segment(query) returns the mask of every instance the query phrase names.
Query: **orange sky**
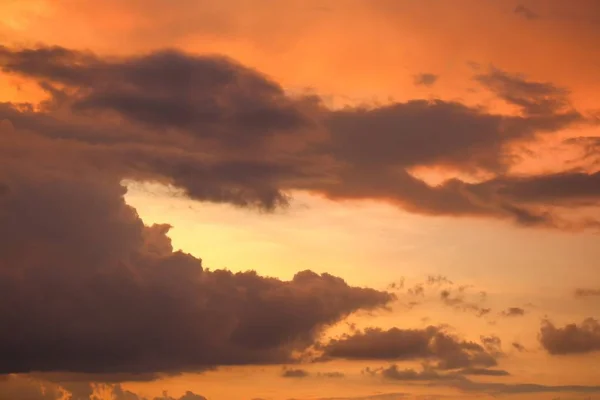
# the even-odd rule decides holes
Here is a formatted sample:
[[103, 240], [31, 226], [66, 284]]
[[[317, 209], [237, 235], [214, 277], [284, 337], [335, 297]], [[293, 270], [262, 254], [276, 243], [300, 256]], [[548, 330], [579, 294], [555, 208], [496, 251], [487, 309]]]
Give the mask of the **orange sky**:
[[[598, 125], [600, 78], [600, 8], [595, 0], [581, 0], [570, 3], [559, 0], [500, 1], [462, 0], [218, 0], [106, 0], [98, 3], [69, 0], [0, 0], [0, 43], [10, 48], [55, 45], [105, 56], [134, 56], [172, 47], [193, 54], [221, 54], [254, 69], [280, 85], [291, 98], [309, 92], [319, 96], [329, 111], [362, 104], [372, 108], [417, 99], [453, 101], [504, 115], [517, 116], [517, 107], [473, 78], [496, 68], [523, 79], [567, 89], [571, 107], [583, 115], [585, 120], [548, 135], [510, 144], [510, 151], [522, 158], [511, 164], [506, 173], [534, 176], [580, 167], [590, 175], [598, 170], [598, 159], [582, 159], [582, 148], [565, 145], [563, 139], [575, 137], [600, 137]], [[254, 270], [261, 275], [290, 281], [297, 272], [308, 269], [341, 277], [350, 284], [388, 291], [390, 283], [406, 280], [390, 310], [360, 311], [325, 332], [325, 338], [350, 332], [346, 322], [353, 321], [360, 330], [370, 327], [414, 329], [447, 324], [459, 337], [479, 342], [481, 335], [500, 337], [504, 354], [498, 357], [498, 369], [509, 371], [511, 376], [471, 376], [471, 381], [504, 384], [512, 388], [501, 394], [514, 399], [600, 398], [600, 327], [582, 339], [597, 343], [586, 350], [563, 355], [552, 354], [539, 342], [540, 322], [547, 318], [558, 328], [590, 318], [600, 318], [600, 294], [574, 297], [576, 288], [600, 289], [598, 230], [519, 226], [501, 218], [443, 215], [402, 207], [402, 201], [375, 195], [360, 201], [315, 188], [291, 188], [291, 207], [268, 214], [223, 203], [198, 201], [172, 191], [159, 182], [137, 182], [131, 177], [125, 198], [146, 224], [167, 223], [173, 226], [169, 234], [175, 248], [203, 259], [205, 268], [238, 271]], [[214, 400], [263, 399], [371, 399], [424, 398], [494, 396], [493, 386], [471, 390], [433, 381], [400, 381], [360, 372], [365, 368], [388, 368], [390, 364], [419, 369], [421, 360], [402, 362], [385, 359], [337, 360], [289, 366], [309, 372], [307, 377], [282, 377], [284, 364], [218, 367], [210, 372], [183, 371], [182, 375], [145, 382], [124, 382], [123, 387], [149, 399], [166, 391], [178, 400], [188, 390]], [[37, 85], [44, 79], [6, 71], [0, 73], [0, 100], [4, 102], [38, 102], [48, 95]], [[485, 315], [445, 304], [440, 299], [441, 286], [426, 286], [425, 296], [411, 296], [407, 290], [439, 274], [455, 282], [450, 286], [471, 285], [462, 301], [493, 310]], [[432, 183], [454, 177], [477, 180], [483, 176], [499, 177], [498, 171], [459, 172], [443, 164], [415, 166], [412, 172]], [[596, 218], [600, 197], [597, 193], [585, 206], [569, 204], [562, 206], [551, 199], [540, 208]], [[426, 73], [438, 76], [432, 85], [415, 85], [415, 76]], [[512, 306], [524, 309], [523, 316], [507, 317], [501, 313]], [[317, 374], [340, 371], [345, 377], [331, 379]], [[526, 384], [542, 385], [530, 392], [517, 385]], [[555, 386], [580, 385], [560, 392]], [[0, 400], [22, 400], [3, 396], [0, 378]], [[518, 352], [512, 343], [522, 344], [526, 350]], [[477, 296], [480, 291], [488, 293], [484, 302]], [[519, 4], [531, 13], [517, 12]], [[406, 304], [419, 300], [413, 308]]]

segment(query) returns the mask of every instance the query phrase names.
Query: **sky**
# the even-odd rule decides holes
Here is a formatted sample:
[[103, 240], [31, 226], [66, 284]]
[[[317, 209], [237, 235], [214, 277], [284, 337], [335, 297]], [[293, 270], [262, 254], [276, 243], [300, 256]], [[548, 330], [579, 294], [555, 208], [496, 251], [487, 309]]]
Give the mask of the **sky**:
[[600, 203], [600, 3], [595, 0], [183, 0], [103, 0], [0, 0], [0, 391], [0, 400], [425, 400], [478, 398], [600, 400]]

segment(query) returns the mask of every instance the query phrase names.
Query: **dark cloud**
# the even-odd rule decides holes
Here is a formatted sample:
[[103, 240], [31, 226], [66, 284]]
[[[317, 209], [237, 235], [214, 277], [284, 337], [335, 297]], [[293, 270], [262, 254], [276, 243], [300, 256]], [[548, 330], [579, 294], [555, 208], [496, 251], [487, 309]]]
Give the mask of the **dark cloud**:
[[114, 385], [112, 388], [112, 393], [111, 393], [113, 400], [208, 400], [203, 396], [199, 395], [192, 392], [188, 391], [180, 397], [175, 398], [170, 396], [166, 393], [161, 396], [151, 399], [144, 397], [138, 395], [132, 392], [125, 390], [119, 385]]
[[[53, 98], [42, 110], [10, 104], [0, 108], [0, 115], [17, 128], [30, 131], [45, 138], [69, 139], [51, 145], [80, 155], [78, 161], [117, 173], [123, 178], [155, 180], [181, 187], [191, 198], [271, 209], [287, 204], [287, 191], [295, 189], [318, 191], [332, 198], [373, 198], [392, 202], [412, 212], [437, 215], [487, 216], [513, 219], [524, 225], [558, 225], [553, 215], [528, 202], [501, 192], [502, 186], [519, 185], [520, 181], [503, 175], [476, 185], [453, 179], [434, 187], [411, 175], [407, 169], [417, 166], [438, 166], [469, 171], [482, 170], [502, 173], [511, 162], [510, 144], [515, 141], [532, 139], [539, 133], [556, 131], [582, 119], [569, 106], [566, 92], [547, 83], [534, 82], [496, 70], [478, 76], [478, 80], [506, 100], [524, 109], [523, 116], [500, 115], [456, 102], [415, 100], [378, 107], [331, 110], [325, 108], [318, 97], [290, 97], [276, 82], [227, 58], [212, 56], [194, 56], [174, 51], [162, 51], [129, 58], [111, 58], [59, 48], [13, 49], [2, 47], [0, 51], [0, 63], [4, 71], [37, 79]], [[587, 192], [594, 183], [594, 176], [581, 176]], [[570, 185], [578, 176], [568, 176], [556, 185]], [[529, 178], [531, 186], [547, 176]], [[535, 201], [543, 203], [548, 201], [541, 192]], [[578, 197], [582, 190], [566, 196]]]
[[503, 355], [501, 339], [498, 336], [493, 335], [489, 336], [481, 336], [480, 339], [486, 351], [491, 354], [495, 357], [499, 357]]
[[[508, 103], [518, 107], [524, 115], [541, 117], [546, 116], [556, 117], [557, 113], [562, 113], [563, 117], [574, 121], [582, 118], [581, 115], [572, 109], [568, 98], [569, 93], [566, 89], [557, 87], [550, 83], [530, 81], [519, 75], [514, 75], [498, 69], [493, 69], [485, 74], [477, 75], [475, 79], [485, 87], [493, 92], [500, 98]], [[551, 118], [547, 122], [551, 124], [558, 122]]]
[[378, 373], [383, 377], [390, 380], [407, 381], [427, 381], [450, 380], [464, 379], [461, 375], [454, 373], [448, 373], [442, 374], [431, 368], [425, 368], [421, 371], [417, 371], [411, 368], [403, 369], [399, 369], [397, 365], [394, 364], [382, 370]]
[[386, 330], [375, 328], [369, 328], [361, 332], [354, 332], [332, 340], [323, 346], [324, 356], [329, 358], [399, 360], [424, 360], [436, 362], [436, 368], [445, 370], [475, 367], [486, 367], [495, 366], [497, 362], [494, 355], [489, 353], [482, 345], [474, 342], [461, 340], [437, 327], [430, 326], [424, 329], [403, 329], [393, 328]]
[[316, 375], [318, 376], [328, 378], [341, 378], [345, 377], [345, 374], [341, 372], [334, 371], [332, 372], [320, 372]]
[[139, 395], [130, 391], [125, 390], [119, 385], [93, 384], [89, 382], [60, 382], [56, 383], [47, 381], [32, 379], [31, 377], [19, 375], [12, 375], [0, 380], [0, 398], [8, 400], [100, 400], [105, 397], [97, 396], [97, 389], [110, 394], [112, 400], [208, 400], [203, 396], [188, 391], [180, 397], [172, 397], [165, 393], [161, 396], [150, 399]]
[[529, 8], [521, 4], [518, 4], [514, 9], [514, 13], [519, 15], [529, 20], [534, 20], [540, 17], [539, 16], [539, 15]]
[[[52, 154], [81, 168], [99, 169], [121, 179], [148, 180], [172, 184], [192, 198], [271, 210], [287, 204], [290, 189], [318, 191], [332, 198], [370, 198], [388, 201], [413, 212], [436, 215], [483, 216], [512, 219], [525, 226], [571, 227], [543, 206], [568, 201], [599, 201], [594, 188], [596, 175], [586, 173], [518, 178], [501, 174], [512, 161], [510, 146], [514, 141], [533, 139], [539, 133], [556, 131], [582, 119], [579, 114], [568, 106], [567, 92], [546, 83], [528, 81], [495, 69], [476, 78], [500, 96], [525, 110], [522, 116], [500, 115], [456, 102], [415, 100], [378, 107], [328, 110], [316, 96], [288, 96], [276, 82], [229, 59], [216, 56], [194, 56], [175, 51], [161, 51], [133, 57], [112, 58], [60, 48], [12, 49], [1, 47], [0, 64], [5, 72], [35, 78], [51, 97], [40, 109], [29, 105], [1, 104], [0, 118], [9, 121], [7, 130], [21, 131], [18, 141], [13, 137], [2, 155], [47, 158]], [[434, 187], [408, 173], [408, 169], [417, 166], [440, 166], [467, 171], [483, 170], [501, 175], [484, 182], [468, 183], [453, 178]]]
[[289, 361], [293, 352], [310, 346], [321, 330], [357, 310], [381, 308], [394, 298], [391, 294], [370, 289], [350, 287], [341, 279], [327, 274], [319, 275], [309, 271], [300, 272], [290, 281], [260, 277], [254, 272], [237, 273], [203, 268], [200, 260], [182, 252], [174, 252], [167, 236], [168, 225], [144, 226], [135, 211], [124, 203], [124, 188], [101, 173], [90, 175], [73, 170], [40, 170], [38, 164], [0, 169], [0, 179], [9, 189], [0, 198], [0, 288], [4, 300], [0, 306], [0, 324], [11, 327], [0, 332], [0, 373], [33, 372], [69, 372], [115, 374], [173, 373], [206, 369], [219, 365], [277, 363]]
[[507, 317], [513, 317], [524, 316], [526, 311], [522, 308], [518, 307], [510, 307], [500, 313], [502, 314], [500, 315]]
[[576, 297], [581, 298], [596, 297], [600, 297], [600, 289], [579, 288], [577, 288], [574, 293]]
[[508, 376], [511, 374], [507, 371], [503, 370], [492, 369], [480, 368], [466, 368], [457, 372], [462, 375], [485, 376]]
[[454, 308], [456, 310], [466, 312], [473, 312], [478, 317], [483, 317], [487, 315], [491, 312], [491, 308], [482, 306], [486, 296], [480, 296], [475, 301], [467, 298], [466, 293], [468, 287], [464, 286], [460, 286], [456, 290], [446, 289], [441, 290], [439, 296], [444, 305]]
[[428, 285], [443, 285], [441, 284], [453, 285], [454, 283], [449, 279], [445, 276], [439, 275], [430, 275], [427, 277], [427, 281], [426, 281]]
[[281, 375], [282, 377], [287, 378], [302, 378], [307, 377], [311, 374], [307, 371], [302, 369], [284, 369], [284, 370]]
[[514, 342], [511, 344], [513, 348], [520, 352], [525, 352], [526, 350], [526, 348], [521, 344], [517, 342]]
[[230, 144], [241, 145], [251, 144], [272, 132], [299, 128], [309, 123], [298, 107], [284, 93], [282, 88], [262, 75], [227, 58], [214, 56], [191, 56], [172, 50], [168, 50], [126, 59], [101, 59], [91, 54], [77, 52], [58, 47], [13, 51], [0, 47], [0, 57], [4, 71], [34, 77], [45, 83], [46, 87], [51, 83], [77, 89], [76, 93], [68, 92], [72, 108], [82, 112], [90, 110], [110, 111], [152, 127], [183, 129], [187, 132], [202, 137], [218, 137]]
[[551, 322], [547, 320], [542, 323], [539, 335], [539, 339], [541, 344], [547, 352], [553, 355], [578, 354], [600, 351], [600, 325], [596, 319], [588, 318], [579, 324], [572, 323], [558, 328]]
[[[365, 396], [351, 397], [336, 397], [320, 398], [317, 400], [403, 400], [411, 395], [407, 393], [400, 393], [394, 392], [396, 393], [389, 393], [369, 395]], [[294, 400], [293, 398], [289, 400]]]
[[414, 81], [415, 85], [430, 86], [434, 85], [437, 81], [439, 78], [439, 76], [431, 73], [424, 73], [414, 76]]
[[[513, 117], [491, 114], [480, 108], [472, 108], [457, 102], [413, 100], [405, 103], [397, 103], [376, 108], [350, 108], [328, 113], [325, 123], [331, 133], [331, 142], [323, 145], [323, 151], [346, 163], [363, 168], [401, 168], [438, 165], [464, 170], [502, 171], [511, 163], [507, 145], [512, 141], [533, 138], [537, 132], [558, 130], [578, 120], [579, 116], [575, 113], [534, 115]], [[536, 99], [526, 98], [534, 108]]]
[[417, 371], [411, 368], [401, 369], [394, 363], [390, 366], [376, 371], [375, 373], [380, 375], [387, 379], [409, 381], [447, 381], [468, 380], [464, 377], [467, 375], [484, 376], [506, 376], [510, 375], [507, 371], [482, 368], [467, 368], [452, 372], [441, 372], [429, 366], [425, 365], [421, 371]]
[[506, 383], [476, 382], [466, 379], [452, 382], [451, 386], [460, 390], [467, 392], [475, 392], [486, 393], [494, 396], [516, 394], [539, 393], [600, 393], [600, 386], [566, 385], [545, 385], [526, 383], [514, 383], [510, 384]]
[[[414, 381], [430, 387], [448, 387], [457, 389], [466, 392], [485, 393], [494, 396], [512, 394], [541, 393], [595, 393], [600, 392], [600, 386], [567, 385], [559, 386], [544, 385], [525, 383], [506, 383], [476, 382], [469, 379], [462, 374], [453, 372], [447, 373], [441, 373], [425, 366], [422, 371], [416, 371], [412, 369], [407, 369], [401, 370], [395, 365], [391, 365], [390, 367], [377, 370], [375, 374], [379, 375], [391, 381]], [[506, 376], [506, 374], [502, 373], [495, 376]]]

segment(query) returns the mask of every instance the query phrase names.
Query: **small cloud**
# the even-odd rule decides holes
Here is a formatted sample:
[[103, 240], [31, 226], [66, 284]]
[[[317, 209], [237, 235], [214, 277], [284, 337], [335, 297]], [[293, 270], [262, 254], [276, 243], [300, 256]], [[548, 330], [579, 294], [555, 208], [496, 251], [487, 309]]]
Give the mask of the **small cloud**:
[[285, 369], [282, 374], [281, 376], [285, 378], [302, 378], [306, 377], [310, 375], [308, 371], [301, 369]]
[[517, 342], [513, 342], [512, 345], [513, 348], [520, 352], [525, 352], [527, 351], [525, 347], [521, 344]]
[[525, 315], [525, 311], [523, 308], [515, 307], [511, 307], [501, 312], [501, 315], [505, 317], [516, 317]]
[[533, 20], [539, 18], [539, 15], [530, 9], [520, 4], [515, 7], [514, 12], [514, 13], [519, 15], [529, 20]]
[[580, 298], [596, 297], [600, 297], [600, 289], [579, 288], [578, 287], [575, 291], [575, 297]]
[[317, 374], [318, 376], [328, 378], [341, 378], [345, 377], [345, 374], [340, 372], [334, 371], [332, 372], [321, 372]]
[[459, 373], [463, 375], [486, 376], [509, 376], [510, 374], [508, 371], [502, 370], [482, 368], [466, 368], [459, 371]]
[[436, 75], [431, 73], [423, 73], [414, 76], [414, 84], [420, 86], [431, 86], [436, 83], [439, 78], [440, 77]]

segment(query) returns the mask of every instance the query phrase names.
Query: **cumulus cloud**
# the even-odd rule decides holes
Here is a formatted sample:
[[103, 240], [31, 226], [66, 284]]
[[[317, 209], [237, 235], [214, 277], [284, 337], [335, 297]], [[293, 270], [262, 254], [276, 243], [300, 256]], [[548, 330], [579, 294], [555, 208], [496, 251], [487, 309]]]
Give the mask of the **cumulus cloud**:
[[202, 266], [201, 260], [172, 249], [166, 225], [145, 226], [136, 213], [123, 199], [125, 189], [102, 173], [83, 176], [72, 168], [42, 170], [32, 164], [1, 169], [0, 179], [8, 189], [0, 197], [0, 288], [4, 300], [0, 310], [0, 323], [11, 328], [0, 331], [0, 373], [35, 372], [69, 372], [115, 374], [173, 373], [206, 369], [221, 365], [277, 363], [289, 361], [293, 352], [311, 345], [321, 330], [359, 309], [376, 309], [384, 306], [394, 298], [390, 293], [348, 286], [342, 279], [326, 274], [319, 275], [309, 271], [300, 272], [290, 281], [262, 277], [251, 271], [236, 274], [223, 270], [210, 271]]
[[595, 319], [591, 318], [587, 318], [579, 324], [571, 323], [561, 327], [556, 327], [552, 322], [545, 320], [542, 324], [539, 334], [539, 339], [541, 344], [547, 352], [553, 355], [578, 354], [600, 351], [600, 323]]
[[[599, 202], [595, 173], [575, 172], [517, 177], [506, 173], [512, 161], [511, 144], [557, 131], [582, 120], [581, 115], [570, 107], [567, 92], [548, 83], [531, 81], [497, 70], [476, 77], [499, 97], [520, 108], [521, 115], [501, 115], [457, 102], [413, 100], [381, 106], [328, 110], [318, 96], [289, 96], [276, 81], [225, 57], [192, 55], [170, 50], [129, 57], [107, 57], [55, 47], [20, 49], [0, 48], [0, 65], [4, 72], [36, 80], [51, 98], [39, 107], [19, 104], [0, 104], [0, 117], [21, 134], [5, 143], [2, 157], [35, 157], [47, 161], [50, 150], [82, 168], [101, 170], [123, 179], [149, 180], [176, 185], [192, 198], [271, 210], [287, 204], [290, 190], [318, 191], [333, 199], [377, 199], [391, 202], [412, 212], [435, 215], [482, 216], [511, 219], [525, 226], [550, 226], [568, 229], [589, 227], [589, 222], [572, 225], [553, 205]], [[453, 178], [433, 187], [410, 173], [411, 167], [436, 166], [465, 172], [484, 171], [494, 177], [473, 184]]]

